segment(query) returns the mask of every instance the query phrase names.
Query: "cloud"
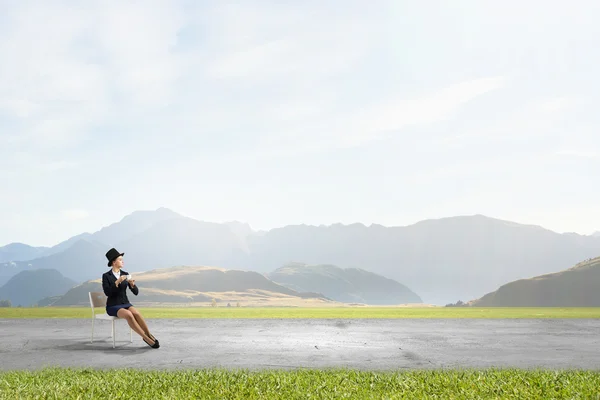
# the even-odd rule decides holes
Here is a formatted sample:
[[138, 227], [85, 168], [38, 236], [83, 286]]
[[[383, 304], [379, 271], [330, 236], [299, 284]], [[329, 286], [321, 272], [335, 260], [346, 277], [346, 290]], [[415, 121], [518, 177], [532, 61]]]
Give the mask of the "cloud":
[[210, 42], [213, 48], [223, 48], [223, 51], [217, 51], [214, 59], [209, 61], [206, 72], [210, 78], [245, 80], [249, 80], [255, 83], [277, 80], [285, 77], [304, 81], [329, 75], [353, 68], [353, 63], [361, 58], [384, 33], [380, 20], [374, 19], [366, 13], [354, 12], [351, 5], [345, 10], [330, 10], [325, 6], [319, 7], [319, 12], [309, 5], [299, 5], [292, 7], [270, 4], [266, 6], [256, 4], [242, 5], [225, 5], [217, 7], [213, 12], [214, 22], [208, 22], [213, 31], [215, 39]]
[[[544, 147], [541, 151], [547, 153], [547, 147], [558, 146], [564, 134], [556, 128], [560, 122], [572, 116], [572, 112], [579, 109], [578, 107], [585, 103], [582, 99], [574, 97], [557, 95], [538, 98], [511, 98], [495, 105], [497, 111], [487, 119], [480, 120], [473, 118], [475, 122], [469, 127], [450, 134], [443, 134], [427, 139], [430, 146], [446, 151], [450, 149], [471, 148], [493, 148], [499, 151], [501, 145], [520, 145], [512, 149], [517, 152], [523, 149], [530, 149], [536, 141], [543, 141]], [[571, 131], [569, 135], [571, 142], [587, 135], [589, 128], [584, 127]]]
[[[451, 118], [463, 105], [481, 95], [501, 87], [506, 80], [500, 76], [460, 82], [416, 98], [400, 97], [387, 93], [377, 99], [349, 102], [336, 79], [369, 60], [375, 44], [385, 42], [389, 31], [384, 7], [374, 11], [359, 10], [352, 5], [342, 11], [323, 7], [318, 14], [310, 7], [223, 5], [184, 8], [179, 2], [157, 1], [150, 6], [135, 2], [95, 3], [73, 8], [64, 3], [42, 3], [38, 8], [15, 2], [10, 8], [0, 50], [11, 62], [0, 65], [0, 114], [6, 114], [15, 128], [0, 138], [13, 151], [30, 153], [45, 163], [56, 163], [55, 154], [68, 154], [65, 163], [76, 163], [74, 150], [99, 129], [106, 130], [107, 125], [126, 134], [120, 138], [121, 146], [131, 143], [130, 149], [147, 153], [163, 150], [151, 138], [164, 138], [167, 131], [170, 137], [185, 140], [188, 145], [225, 133], [233, 135], [244, 129], [247, 144], [254, 147], [254, 156], [322, 151], [332, 148], [359, 146], [410, 126], [427, 124]], [[141, 133], [148, 139], [133, 147], [134, 138]], [[45, 32], [44, 37], [37, 40], [40, 31]]]
[[179, 4], [168, 1], [156, 1], [149, 4], [140, 2], [113, 2], [103, 6], [96, 12], [95, 39], [96, 48], [102, 52], [106, 60], [105, 68], [110, 74], [109, 81], [120, 103], [149, 107], [161, 106], [173, 99], [175, 95], [175, 83], [181, 72], [181, 60], [175, 51], [178, 41], [178, 34], [187, 22], [183, 8]]
[[353, 127], [355, 131], [365, 132], [367, 136], [383, 132], [398, 130], [408, 126], [434, 123], [451, 118], [463, 105], [488, 92], [501, 88], [507, 80], [503, 77], [490, 77], [461, 82], [421, 96], [413, 99], [400, 99], [387, 104], [379, 104], [364, 113], [360, 111], [351, 118], [349, 125]]
[[[234, 134], [242, 127], [256, 142], [276, 131], [290, 132], [318, 115], [332, 112], [338, 98], [336, 88], [328, 79], [343, 71], [351, 71], [385, 32], [368, 12], [355, 12], [350, 5], [344, 10], [320, 8], [317, 14], [312, 6], [292, 7], [277, 5], [229, 5], [202, 6], [171, 1], [91, 3], [76, 7], [61, 1], [33, 6], [25, 2], [2, 5], [6, 21], [0, 41], [0, 53], [12, 62], [0, 64], [0, 118], [13, 129], [0, 132], [0, 142], [6, 151], [28, 152], [41, 159], [59, 154], [73, 159], [78, 146], [85, 146], [97, 131], [119, 136], [119, 146], [131, 144], [129, 149], [146, 153], [163, 151], [151, 138], [179, 138], [190, 144], [227, 132]], [[136, 138], [142, 134], [148, 139], [140, 143]]]
[[431, 124], [450, 119], [467, 103], [486, 93], [496, 90], [504, 86], [506, 77], [489, 77], [460, 82], [414, 98], [396, 98], [374, 104], [364, 108], [342, 112], [313, 124], [309, 122], [298, 128], [291, 129], [289, 133], [276, 135], [266, 138], [259, 152], [261, 156], [285, 156], [306, 152], [323, 151], [335, 148], [355, 147], [383, 137], [395, 134], [408, 127]]
[[[43, 180], [50, 178], [55, 173], [76, 167], [78, 165], [76, 162], [64, 160], [59, 157], [41, 157], [34, 152], [28, 151], [15, 151], [8, 154], [0, 159], [0, 168], [3, 172], [0, 176], [0, 184], [9, 185], [17, 186], [16, 182], [11, 183], [11, 179], [23, 179], [27, 180], [31, 178], [39, 178]], [[6, 181], [3, 179], [9, 179]]]
[[588, 150], [565, 149], [561, 150], [555, 152], [556, 155], [561, 156], [577, 158], [581, 158], [592, 159], [600, 157], [600, 151]]
[[84, 219], [89, 217], [89, 212], [83, 209], [68, 209], [63, 211], [62, 210], [61, 215], [64, 219], [71, 220], [77, 220]]
[[227, 54], [219, 58], [207, 68], [207, 72], [210, 77], [222, 79], [249, 79], [254, 82], [267, 81], [293, 76], [297, 79], [308, 80], [316, 77], [330, 75], [352, 67], [354, 62], [358, 60], [368, 48], [369, 31], [363, 26], [352, 29], [345, 23], [330, 24], [327, 28], [304, 30], [300, 33], [291, 34], [284, 37], [267, 41], [245, 49]]
[[[76, 122], [81, 120], [84, 114], [82, 106], [91, 99], [97, 103], [103, 86], [98, 78], [99, 68], [85, 63], [73, 56], [69, 49], [71, 42], [78, 32], [84, 29], [86, 18], [77, 11], [66, 9], [57, 10], [46, 3], [41, 3], [32, 8], [23, 3], [15, 4], [9, 14], [8, 23], [4, 26], [5, 32], [0, 39], [0, 51], [6, 60], [12, 61], [0, 64], [0, 110], [15, 120], [18, 127], [20, 144], [37, 144], [44, 140], [56, 141], [67, 137], [82, 126]], [[88, 107], [86, 111], [98, 109], [94, 107]]]
[[[516, 99], [512, 95], [493, 104], [495, 112], [488, 118], [473, 117], [471, 124], [459, 124], [444, 130], [439, 134], [423, 140], [423, 148], [437, 161], [429, 166], [413, 173], [409, 180], [413, 184], [450, 180], [457, 180], [475, 185], [483, 185], [486, 180], [502, 186], [501, 181], [508, 179], [512, 185], [522, 184], [521, 190], [526, 190], [530, 184], [527, 177], [533, 177], [539, 183], [558, 171], [564, 172], [565, 168], [560, 161], [565, 158], [594, 159], [599, 154], [594, 144], [594, 135], [587, 126], [579, 129], [564, 130], [562, 125], [566, 120], [571, 128], [574, 126], [569, 118], [576, 118], [577, 106], [584, 104], [581, 98], [557, 95], [533, 98], [525, 97]], [[585, 144], [592, 147], [585, 150]]]
[[580, 103], [577, 99], [570, 97], [565, 96], [561, 97], [549, 97], [538, 100], [531, 103], [530, 107], [533, 112], [544, 113], [549, 113], [564, 112]]
[[162, 106], [174, 97], [173, 84], [178, 75], [178, 59], [169, 53], [183, 22], [182, 11], [163, 0], [152, 4], [127, 2], [93, 3], [71, 8], [68, 2], [38, 2], [33, 6], [27, 2], [18, 2], [4, 7], [6, 21], [0, 41], [0, 52], [5, 60], [12, 61], [0, 63], [0, 115], [12, 122], [11, 142], [19, 149], [42, 151], [70, 146], [85, 138], [92, 129], [126, 112], [134, 112], [141, 107], [145, 109]]

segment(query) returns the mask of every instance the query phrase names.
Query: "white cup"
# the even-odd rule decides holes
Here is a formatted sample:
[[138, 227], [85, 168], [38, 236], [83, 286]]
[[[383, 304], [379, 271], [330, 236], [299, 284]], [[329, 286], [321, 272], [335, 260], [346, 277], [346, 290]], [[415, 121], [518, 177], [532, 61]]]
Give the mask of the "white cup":
[[132, 275], [130, 274], [126, 276], [126, 278], [128, 281], [132, 280]]

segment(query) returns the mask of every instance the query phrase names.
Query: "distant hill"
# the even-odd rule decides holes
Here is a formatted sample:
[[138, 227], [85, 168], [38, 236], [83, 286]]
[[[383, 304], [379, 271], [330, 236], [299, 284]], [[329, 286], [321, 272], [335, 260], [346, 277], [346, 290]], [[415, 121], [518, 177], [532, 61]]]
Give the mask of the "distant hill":
[[0, 248], [0, 263], [8, 262], [13, 261], [24, 261], [36, 258], [44, 254], [48, 249], [47, 247], [34, 247], [21, 243], [12, 243], [7, 245]]
[[472, 306], [491, 307], [600, 307], [600, 257], [584, 261], [568, 269], [559, 272], [542, 275], [527, 279], [522, 279], [502, 285], [498, 290], [487, 294], [479, 299], [467, 303]]
[[600, 231], [597, 231], [593, 233], [592, 236], [595, 237], [600, 237]]
[[329, 298], [340, 302], [351, 303], [362, 303], [372, 305], [387, 305], [411, 303], [422, 303], [422, 299], [410, 289], [396, 281], [362, 269], [354, 268], [343, 269], [332, 265], [308, 265], [300, 263], [291, 263], [266, 275], [272, 280], [297, 291], [322, 293]]
[[38, 269], [36, 270], [21, 271], [10, 279], [4, 286], [0, 287], [0, 299], [6, 300], [7, 299], [11, 301], [13, 307], [20, 305], [23, 306], [32, 306], [45, 297], [63, 294], [76, 284], [73, 280], [63, 276], [58, 271], [51, 269]]
[[[316, 293], [300, 293], [273, 282], [259, 273], [246, 271], [231, 270], [209, 267], [183, 267], [179, 266], [137, 273], [124, 269], [133, 275], [140, 290], [138, 297], [128, 292], [129, 300], [133, 303], [188, 303], [209, 302], [215, 298], [222, 302], [242, 302], [246, 305], [252, 302], [262, 302], [267, 306], [271, 300], [279, 298], [294, 299], [310, 299], [321, 302], [329, 302], [328, 298]], [[42, 299], [39, 305], [65, 306], [84, 305], [89, 306], [88, 292], [93, 291], [102, 292], [101, 280], [97, 279], [84, 283], [72, 288], [62, 296], [51, 299]]]
[[14, 276], [20, 272], [29, 268], [29, 264], [20, 262], [11, 261], [9, 262], [5, 262], [0, 264], [0, 286], [4, 285], [10, 278]]

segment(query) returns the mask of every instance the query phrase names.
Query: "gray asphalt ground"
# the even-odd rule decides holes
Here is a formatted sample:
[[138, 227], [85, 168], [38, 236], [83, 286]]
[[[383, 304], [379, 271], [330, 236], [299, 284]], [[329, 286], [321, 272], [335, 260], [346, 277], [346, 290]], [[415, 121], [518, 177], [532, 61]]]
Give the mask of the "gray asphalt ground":
[[564, 369], [600, 369], [600, 319], [503, 320], [495, 319], [373, 319], [238, 319], [148, 320], [151, 331], [160, 341], [161, 349], [152, 349], [134, 332], [133, 343], [129, 343], [129, 329], [124, 320], [116, 321], [116, 346], [113, 350], [109, 321], [96, 321], [95, 338], [91, 344], [91, 319], [0, 319], [0, 370], [33, 370], [53, 366], [71, 367], [160, 369], [207, 368], [247, 369], [352, 368], [364, 370], [404, 370], [409, 369], [510, 367]]

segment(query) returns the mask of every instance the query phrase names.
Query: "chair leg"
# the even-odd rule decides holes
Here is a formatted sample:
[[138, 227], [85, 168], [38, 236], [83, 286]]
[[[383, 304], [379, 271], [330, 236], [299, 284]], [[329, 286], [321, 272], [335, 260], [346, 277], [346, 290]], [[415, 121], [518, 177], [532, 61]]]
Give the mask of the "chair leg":
[[112, 320], [112, 332], [113, 344], [113, 348], [115, 348], [115, 322], [116, 321]]
[[130, 342], [131, 344], [133, 342], [132, 337], [132, 333], [133, 331], [130, 326]]
[[91, 343], [93, 343], [94, 327], [94, 319], [96, 318], [92, 318], [92, 330], [91, 339]]

